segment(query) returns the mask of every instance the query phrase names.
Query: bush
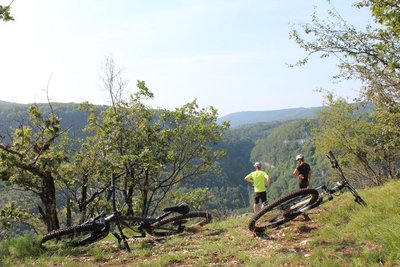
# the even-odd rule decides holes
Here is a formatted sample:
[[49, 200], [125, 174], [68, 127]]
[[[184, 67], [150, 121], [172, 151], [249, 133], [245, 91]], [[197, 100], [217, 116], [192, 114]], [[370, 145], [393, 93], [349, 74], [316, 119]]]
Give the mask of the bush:
[[36, 239], [30, 235], [26, 235], [4, 240], [4, 241], [0, 242], [0, 262], [6, 258], [19, 258], [39, 255], [40, 251], [40, 247]]

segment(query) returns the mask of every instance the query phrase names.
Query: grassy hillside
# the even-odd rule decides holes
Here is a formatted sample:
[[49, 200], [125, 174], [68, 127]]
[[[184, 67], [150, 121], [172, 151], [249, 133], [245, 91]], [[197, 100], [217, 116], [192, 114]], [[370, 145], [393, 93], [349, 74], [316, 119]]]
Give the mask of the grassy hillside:
[[52, 266], [56, 265], [69, 266], [400, 266], [400, 207], [399, 203], [400, 181], [394, 181], [381, 187], [360, 191], [369, 206], [365, 208], [357, 205], [348, 193], [338, 196], [332, 201], [309, 213], [312, 220], [307, 222], [299, 218], [275, 230], [268, 231], [264, 237], [255, 237], [246, 227], [250, 214], [213, 222], [194, 233], [186, 233], [176, 236], [165, 238], [148, 237], [131, 241], [132, 253], [128, 254], [118, 249], [115, 240], [109, 236], [107, 240], [99, 242], [88, 247], [76, 249], [65, 248], [48, 251], [39, 250], [35, 239], [24, 237], [3, 241], [0, 245], [0, 266]]

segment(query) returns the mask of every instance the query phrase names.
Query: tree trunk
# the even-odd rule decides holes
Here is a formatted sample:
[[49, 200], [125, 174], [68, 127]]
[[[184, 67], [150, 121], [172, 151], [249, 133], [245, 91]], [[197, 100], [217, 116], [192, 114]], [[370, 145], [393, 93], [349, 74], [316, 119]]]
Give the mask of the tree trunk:
[[69, 197], [67, 197], [66, 215], [66, 223], [67, 227], [73, 226], [72, 225], [72, 219], [71, 202], [71, 198]]
[[142, 207], [142, 216], [143, 216], [147, 217], [148, 213], [148, 205], [150, 205], [150, 203], [148, 203], [148, 192], [149, 194], [148, 185], [148, 172], [146, 169], [145, 174], [144, 181], [142, 191], [143, 202]]
[[46, 225], [47, 229], [47, 233], [59, 229], [59, 223], [57, 211], [56, 207], [56, 203], [55, 186], [53, 177], [49, 174], [44, 178], [43, 179], [43, 190], [41, 194], [40, 195], [43, 206], [44, 204], [44, 209], [43, 220]]
[[128, 216], [132, 216], [134, 215], [133, 204], [133, 186], [131, 185], [130, 184], [126, 198], [126, 203], [128, 206], [127, 214]]
[[142, 216], [146, 217], [147, 215], [147, 208], [148, 202], [147, 204], [148, 196], [148, 191], [147, 189], [143, 189], [142, 192], [143, 199], [142, 210]]
[[80, 218], [79, 222], [82, 223], [86, 220], [87, 210], [87, 185], [88, 179], [85, 174], [82, 182], [81, 197], [79, 206], [80, 212]]

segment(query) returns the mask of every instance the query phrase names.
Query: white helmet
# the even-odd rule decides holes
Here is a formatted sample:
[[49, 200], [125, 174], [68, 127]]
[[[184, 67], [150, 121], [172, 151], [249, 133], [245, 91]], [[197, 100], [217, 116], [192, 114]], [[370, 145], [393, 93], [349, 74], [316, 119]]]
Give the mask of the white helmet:
[[304, 159], [304, 156], [302, 154], [298, 154], [296, 157], [296, 161], [300, 159]]
[[255, 162], [254, 167], [256, 167], [257, 169], [257, 167], [261, 168], [261, 163], [259, 162]]

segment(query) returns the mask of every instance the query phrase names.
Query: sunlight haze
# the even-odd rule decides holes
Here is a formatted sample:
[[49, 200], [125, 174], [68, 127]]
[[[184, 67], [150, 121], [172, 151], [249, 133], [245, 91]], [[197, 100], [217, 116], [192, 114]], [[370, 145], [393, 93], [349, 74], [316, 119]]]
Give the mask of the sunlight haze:
[[[321, 106], [323, 97], [315, 88], [333, 89], [340, 95], [351, 99], [357, 94], [358, 82], [333, 84], [330, 77], [337, 73], [335, 59], [322, 60], [315, 56], [305, 67], [288, 68], [286, 63], [294, 63], [306, 54], [288, 37], [292, 25], [309, 23], [315, 5], [322, 14], [327, 7], [326, 1], [309, 0], [305, 1], [286, 0], [276, 1], [209, 0], [201, 1], [188, 0], [182, 1], [140, 1], [48, 0], [26, 1], [16, 0], [12, 3], [11, 12], [16, 21], [0, 22], [1, 49], [0, 70], [0, 100], [19, 103], [48, 102], [44, 90], [48, 87], [50, 102], [79, 102], [88, 101], [95, 104], [110, 104], [108, 93], [101, 86], [100, 77], [106, 57], [113, 58], [127, 80], [129, 92], [134, 92], [137, 80], [144, 80], [156, 97], [148, 104], [154, 107], [174, 109], [196, 98], [201, 107], [214, 106], [222, 116], [233, 112]], [[363, 12], [352, 7], [349, 1], [332, 1], [333, 6], [351, 23], [360, 23], [369, 20], [369, 12]], [[0, 5], [8, 5], [11, 1], [0, 0]]]

